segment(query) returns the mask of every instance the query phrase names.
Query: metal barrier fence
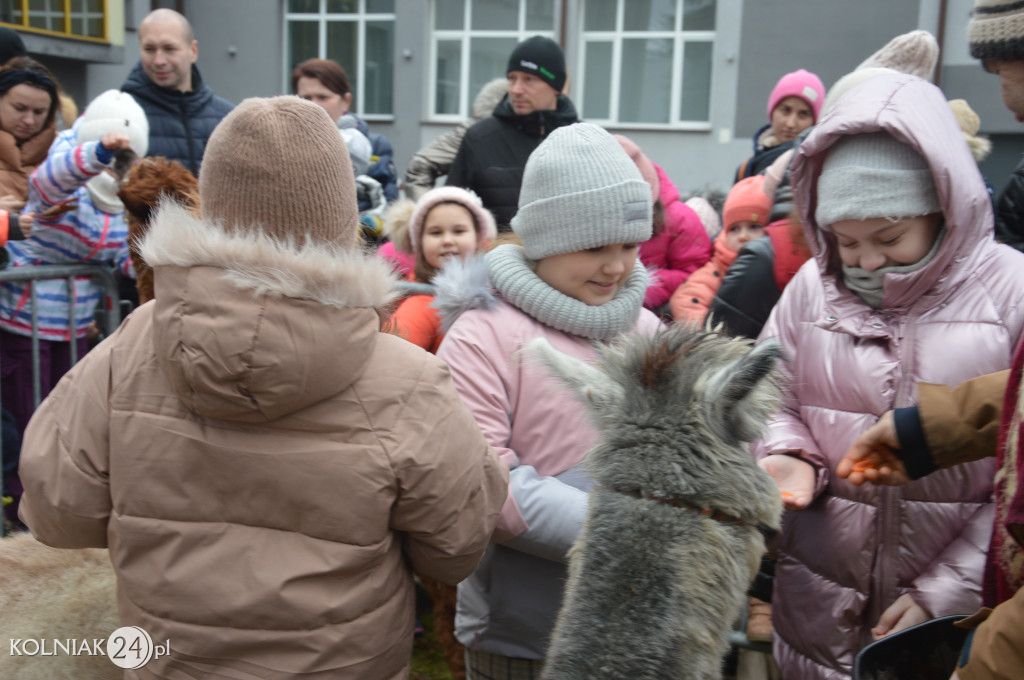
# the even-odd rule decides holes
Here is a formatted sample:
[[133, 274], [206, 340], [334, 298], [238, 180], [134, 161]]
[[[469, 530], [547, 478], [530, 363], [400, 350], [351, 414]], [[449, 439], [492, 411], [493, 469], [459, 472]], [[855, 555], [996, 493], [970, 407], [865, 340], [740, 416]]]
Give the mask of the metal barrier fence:
[[[28, 282], [40, 280], [65, 280], [70, 300], [68, 322], [70, 329], [76, 328], [76, 306], [73, 292], [75, 278], [86, 277], [99, 281], [104, 288], [107, 304], [97, 308], [97, 321], [104, 332], [108, 335], [116, 330], [121, 320], [121, 305], [117, 283], [109, 269], [100, 265], [72, 264], [70, 265], [44, 265], [16, 267], [0, 271], [0, 282], [7, 281]], [[36, 290], [34, 286], [29, 286], [29, 303], [32, 331], [31, 337], [34, 404], [37, 408], [41, 400], [41, 383]], [[78, 362], [76, 341], [69, 342], [72, 365]], [[4, 453], [0, 438], [0, 471], [3, 467]], [[0, 522], [0, 537], [6, 533], [6, 526]]]

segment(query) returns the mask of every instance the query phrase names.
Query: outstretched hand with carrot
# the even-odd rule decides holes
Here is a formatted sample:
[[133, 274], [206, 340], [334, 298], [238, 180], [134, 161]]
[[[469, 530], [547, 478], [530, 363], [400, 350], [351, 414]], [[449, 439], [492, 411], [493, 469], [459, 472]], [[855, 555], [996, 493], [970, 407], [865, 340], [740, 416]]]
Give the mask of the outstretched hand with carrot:
[[807, 507], [812, 500], [816, 481], [816, 474], [813, 466], [800, 458], [790, 455], [781, 454], [768, 456], [758, 461], [759, 466], [771, 476], [780, 492], [786, 510], [798, 510]]
[[902, 485], [911, 481], [904, 464], [894, 451], [900, 448], [893, 412], [888, 411], [870, 428], [862, 434], [846, 453], [838, 465], [836, 471], [837, 476], [848, 479], [854, 485], [861, 485], [867, 482], [884, 485]]

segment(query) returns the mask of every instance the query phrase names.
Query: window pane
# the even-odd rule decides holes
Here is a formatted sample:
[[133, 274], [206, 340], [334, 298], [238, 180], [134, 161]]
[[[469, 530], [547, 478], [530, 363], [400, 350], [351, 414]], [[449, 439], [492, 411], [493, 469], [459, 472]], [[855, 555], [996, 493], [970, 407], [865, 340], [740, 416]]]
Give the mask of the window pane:
[[610, 87], [612, 68], [612, 44], [608, 42], [588, 42], [585, 49], [585, 79], [584, 86], [583, 119], [607, 119], [611, 117], [610, 106]]
[[585, 14], [584, 31], [611, 31], [615, 30], [616, 13], [616, 0], [586, 0], [584, 12]]
[[289, 62], [287, 72], [289, 76], [296, 65], [307, 59], [317, 57], [319, 52], [318, 23], [314, 21], [289, 21], [288, 28]]
[[371, 21], [366, 23], [365, 80], [362, 111], [365, 113], [388, 114], [392, 113], [394, 34], [394, 21]]
[[715, 30], [715, 26], [716, 0], [684, 0], [683, 30]]
[[463, 29], [464, 20], [465, 0], [436, 0], [434, 4], [435, 12], [435, 20], [434, 24], [435, 30], [459, 30]]
[[20, 3], [15, 0], [0, 0], [0, 21], [7, 23], [20, 24], [21, 20], [21, 16]]
[[288, 5], [288, 12], [293, 13], [319, 13], [319, 0], [289, 0]]
[[709, 113], [711, 80], [712, 55], [713, 45], [709, 42], [688, 42], [684, 48], [682, 95], [680, 110], [680, 119], [686, 121], [708, 121], [710, 117]]
[[517, 40], [513, 38], [473, 38], [470, 42], [470, 77], [469, 90], [471, 98], [475, 97], [481, 88], [492, 79], [506, 75], [509, 56], [517, 44]]
[[459, 90], [461, 78], [461, 41], [437, 41], [436, 82], [434, 112], [438, 114], [460, 114]]
[[624, 39], [622, 45], [621, 76], [618, 117], [620, 122], [641, 123], [668, 123], [669, 103], [673, 41], [669, 39]]
[[472, 30], [517, 30], [519, 26], [519, 0], [475, 0], [471, 3], [472, 21]]
[[29, 26], [52, 31], [64, 32], [64, 16], [62, 4], [62, 0], [29, 0], [28, 10], [29, 14]]
[[327, 0], [326, 9], [327, 13], [332, 14], [349, 14], [358, 12], [358, 0]]
[[526, 17], [526, 29], [530, 31], [539, 31], [550, 32], [554, 31], [555, 25], [554, 15], [555, 5], [554, 0], [527, 0]]
[[366, 13], [394, 13], [394, 0], [367, 0], [366, 7]]
[[359, 64], [358, 51], [358, 24], [353, 21], [327, 21], [326, 26], [326, 51], [325, 58], [338, 62], [344, 69], [348, 77], [353, 93], [358, 93]]
[[624, 13], [624, 30], [633, 31], [675, 31], [675, 0], [630, 0], [628, 8]]

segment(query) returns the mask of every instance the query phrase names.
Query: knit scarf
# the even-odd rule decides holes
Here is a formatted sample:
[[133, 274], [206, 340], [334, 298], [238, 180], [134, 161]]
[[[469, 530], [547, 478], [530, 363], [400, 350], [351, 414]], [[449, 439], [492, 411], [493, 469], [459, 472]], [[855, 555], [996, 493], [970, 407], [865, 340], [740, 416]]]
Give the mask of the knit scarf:
[[994, 479], [994, 494], [996, 513], [993, 532], [987, 556], [983, 589], [983, 605], [993, 607], [1011, 598], [1024, 584], [1024, 483], [1024, 466], [1020, 454], [1024, 432], [1024, 383], [1021, 378], [1024, 367], [1024, 345], [1016, 350], [1008, 383], [1000, 426], [996, 473]]
[[599, 341], [607, 341], [634, 327], [640, 315], [648, 281], [646, 269], [639, 260], [623, 285], [612, 300], [599, 306], [592, 306], [562, 293], [539, 278], [525, 255], [521, 246], [507, 244], [496, 247], [488, 253], [487, 260], [493, 285], [506, 301], [538, 321], [557, 330]]
[[939, 231], [932, 247], [926, 256], [917, 262], [912, 264], [880, 268], [873, 271], [869, 271], [843, 264], [842, 268], [844, 285], [874, 309], [881, 309], [884, 290], [884, 279], [886, 274], [905, 274], [921, 269], [932, 260], [937, 253], [945, 233], [944, 228]]

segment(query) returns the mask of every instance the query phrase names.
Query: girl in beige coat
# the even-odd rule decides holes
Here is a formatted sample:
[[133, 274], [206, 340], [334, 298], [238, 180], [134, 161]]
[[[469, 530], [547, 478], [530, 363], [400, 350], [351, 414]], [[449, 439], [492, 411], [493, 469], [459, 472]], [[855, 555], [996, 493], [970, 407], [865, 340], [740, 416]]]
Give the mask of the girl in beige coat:
[[319, 107], [294, 97], [246, 100], [222, 121], [208, 143], [200, 185], [202, 220], [173, 203], [162, 205], [140, 250], [155, 272], [156, 299], [141, 307], [67, 375], [37, 411], [26, 433], [21, 472], [26, 487], [21, 517], [40, 541], [56, 547], [108, 547], [117, 576], [120, 621], [170, 643], [170, 653], [126, 675], [132, 678], [196, 677], [341, 679], [406, 678], [412, 647], [414, 600], [412, 570], [453, 585], [472, 572], [486, 547], [506, 495], [507, 473], [460, 401], [443, 362], [380, 329], [378, 310], [392, 299], [393, 276], [385, 262], [363, 255], [356, 247], [357, 214], [351, 166], [337, 130]]

